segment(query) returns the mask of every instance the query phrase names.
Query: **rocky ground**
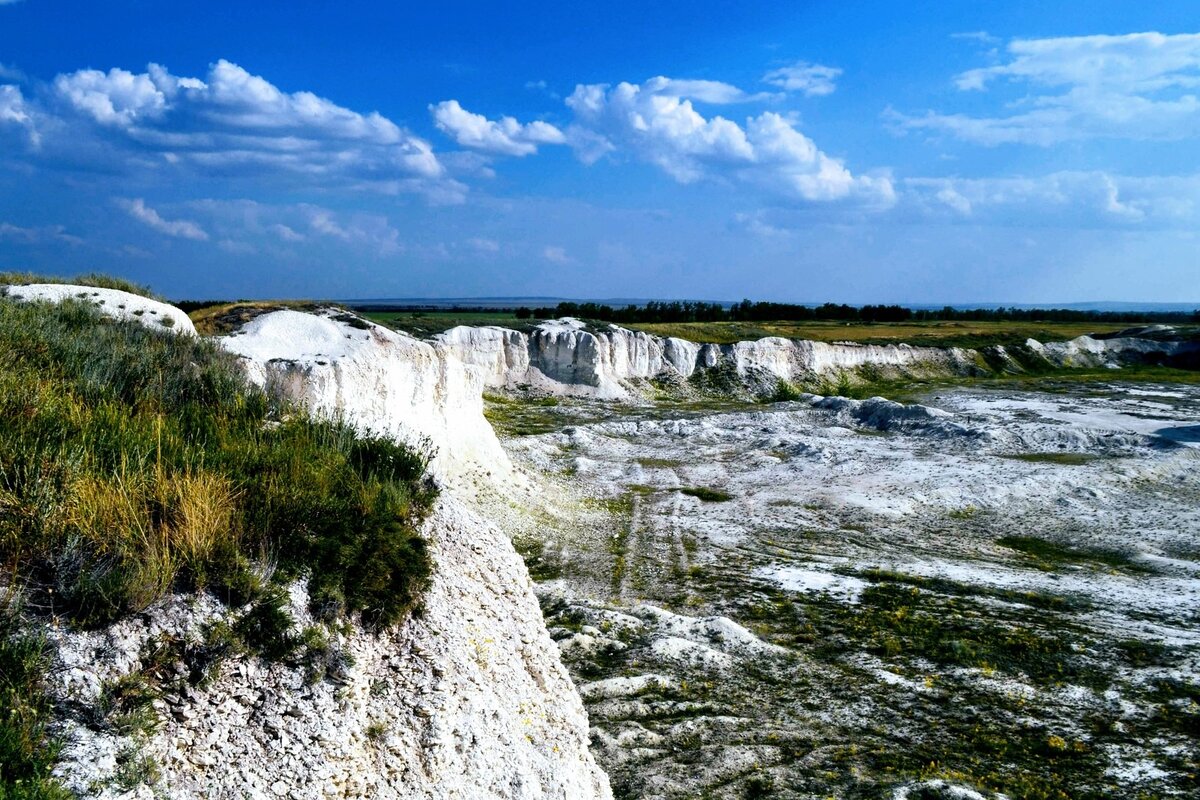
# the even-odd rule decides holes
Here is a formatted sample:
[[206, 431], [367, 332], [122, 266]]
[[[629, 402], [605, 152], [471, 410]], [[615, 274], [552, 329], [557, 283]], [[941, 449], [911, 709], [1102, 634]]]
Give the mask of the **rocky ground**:
[[973, 797], [1054, 798], [1195, 796], [1200, 789], [1200, 387], [1110, 384], [1037, 391], [944, 389], [909, 405], [805, 396], [794, 402], [721, 408], [498, 401], [491, 408], [511, 458], [541, 487], [542, 502], [530, 511], [492, 499], [539, 584], [546, 619], [589, 709], [594, 749], [620, 797]]

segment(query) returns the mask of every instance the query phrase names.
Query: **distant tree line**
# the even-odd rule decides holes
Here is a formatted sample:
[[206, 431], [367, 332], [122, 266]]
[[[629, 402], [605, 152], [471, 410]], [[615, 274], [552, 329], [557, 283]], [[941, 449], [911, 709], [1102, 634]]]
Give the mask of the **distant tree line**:
[[514, 311], [519, 319], [541, 319], [567, 316], [618, 323], [661, 323], [739, 321], [827, 321], [866, 322], [941, 321], [1036, 321], [1122, 323], [1145, 322], [1200, 322], [1200, 309], [1189, 312], [1124, 312], [1069, 309], [1027, 309], [1014, 307], [989, 309], [957, 309], [949, 306], [936, 310], [925, 309], [915, 310], [897, 305], [872, 305], [856, 306], [828, 303], [815, 306], [744, 300], [729, 306], [711, 302], [674, 301], [670, 302], [652, 301], [642, 305], [628, 305], [620, 308], [591, 302], [562, 302], [553, 307], [532, 308], [522, 307]]

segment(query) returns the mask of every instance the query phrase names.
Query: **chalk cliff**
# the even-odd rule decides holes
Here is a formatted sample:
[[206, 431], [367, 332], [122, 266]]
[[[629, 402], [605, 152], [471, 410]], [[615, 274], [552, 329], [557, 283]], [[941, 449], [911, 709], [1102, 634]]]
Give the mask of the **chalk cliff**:
[[725, 370], [751, 389], [769, 388], [773, 381], [802, 382], [864, 370], [905, 375], [969, 375], [996, 370], [1021, 371], [1031, 359], [1046, 367], [1082, 367], [1111, 366], [1199, 357], [1200, 343], [1135, 335], [1124, 335], [1103, 339], [1082, 336], [1068, 342], [1044, 344], [1028, 339], [1020, 359], [1003, 346], [984, 350], [822, 342], [771, 337], [728, 344], [701, 344], [677, 338], [661, 337], [612, 325], [593, 330], [578, 320], [568, 318], [543, 323], [526, 332], [496, 327], [457, 327], [435, 337], [436, 344], [452, 352], [460, 361], [478, 368], [487, 387], [538, 391], [603, 398], [629, 398], [648, 379], [688, 379], [705, 370]]
[[[327, 679], [313, 680], [306, 667], [239, 658], [223, 665], [218, 679], [161, 705], [159, 728], [143, 742], [70, 719], [62, 733], [65, 744], [56, 773], [81, 797], [419, 798], [423, 800], [569, 800], [611, 797], [607, 779], [589, 753], [588, 721], [581, 702], [546, 631], [527, 571], [504, 534], [448, 496], [440, 503], [424, 529], [437, 568], [420, 615], [381, 635], [356, 630], [333, 638]], [[213, 598], [176, 597], [144, 613], [97, 632], [53, 632], [59, 664], [54, 676], [58, 695], [77, 706], [99, 706], [103, 687], [138, 669], [148, 644], [163, 637], [201, 641], [205, 627], [229, 614]], [[121, 788], [131, 760], [158, 765], [155, 784]], [[293, 587], [290, 612], [301, 627], [309, 621], [303, 584]]]
[[1130, 363], [1174, 363], [1188, 360], [1195, 361], [1200, 353], [1200, 342], [1183, 341], [1146, 336], [1123, 334], [1102, 339], [1083, 335], [1067, 342], [1042, 343], [1030, 338], [1026, 343], [1027, 348], [1044, 358], [1053, 366], [1073, 368], [1100, 367], [1117, 368]]
[[445, 480], [460, 480], [490, 472], [489, 481], [498, 482], [510, 477], [511, 465], [495, 434], [483, 415], [482, 376], [442, 345], [425, 342], [334, 310], [306, 313], [282, 309], [256, 317], [232, 335], [219, 339], [223, 347], [242, 357], [251, 380], [281, 392], [319, 414], [338, 415], [360, 427], [411, 442], [426, 438], [436, 449], [433, 469]]
[[833, 344], [772, 337], [726, 345], [701, 344], [677, 338], [664, 338], [611, 325], [602, 330], [590, 330], [579, 320], [565, 319], [543, 323], [529, 333], [494, 327], [456, 327], [436, 337], [438, 344], [450, 350], [463, 362], [479, 368], [488, 387], [518, 388], [523, 387], [563, 394], [616, 398], [628, 397], [633, 383], [654, 378], [691, 378], [698, 370], [729, 368], [741, 379], [754, 384], [766, 379], [797, 381], [867, 366], [941, 370], [964, 374], [977, 364], [977, 354], [970, 350], [911, 347], [904, 345], [873, 346], [848, 343]]

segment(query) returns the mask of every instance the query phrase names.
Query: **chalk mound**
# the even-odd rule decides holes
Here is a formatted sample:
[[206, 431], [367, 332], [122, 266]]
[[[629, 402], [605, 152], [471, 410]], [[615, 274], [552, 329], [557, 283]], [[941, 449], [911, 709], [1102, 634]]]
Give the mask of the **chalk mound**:
[[932, 407], [919, 404], [903, 404], [880, 397], [858, 400], [842, 397], [807, 396], [813, 407], [833, 413], [840, 422], [855, 424], [885, 432], [896, 431], [927, 434], [945, 437], [976, 437], [984, 435], [982, 431], [964, 425], [951, 413]]
[[196, 335], [195, 327], [185, 312], [175, 306], [132, 293], [111, 289], [70, 284], [24, 284], [4, 287], [5, 296], [26, 301], [62, 302], [67, 299], [94, 305], [106, 316], [116, 319], [136, 321], [152, 329], [192, 335]]
[[1066, 342], [1041, 343], [1033, 339], [1027, 340], [1026, 347], [1057, 367], [1101, 367], [1117, 369], [1126, 364], [1151, 363], [1184, 364], [1200, 358], [1200, 342], [1169, 338], [1174, 329], [1164, 330], [1165, 325], [1124, 331], [1109, 337], [1081, 336]]

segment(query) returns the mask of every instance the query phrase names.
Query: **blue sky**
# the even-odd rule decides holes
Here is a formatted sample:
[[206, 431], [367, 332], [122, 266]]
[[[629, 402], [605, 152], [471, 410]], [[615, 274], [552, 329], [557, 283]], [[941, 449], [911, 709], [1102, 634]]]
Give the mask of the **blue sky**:
[[96, 269], [145, 281], [172, 297], [563, 296], [874, 302], [1200, 301], [1200, 2], [921, 2], [400, 4], [392, 2], [258, 4], [0, 0], [0, 267], [67, 274]]

